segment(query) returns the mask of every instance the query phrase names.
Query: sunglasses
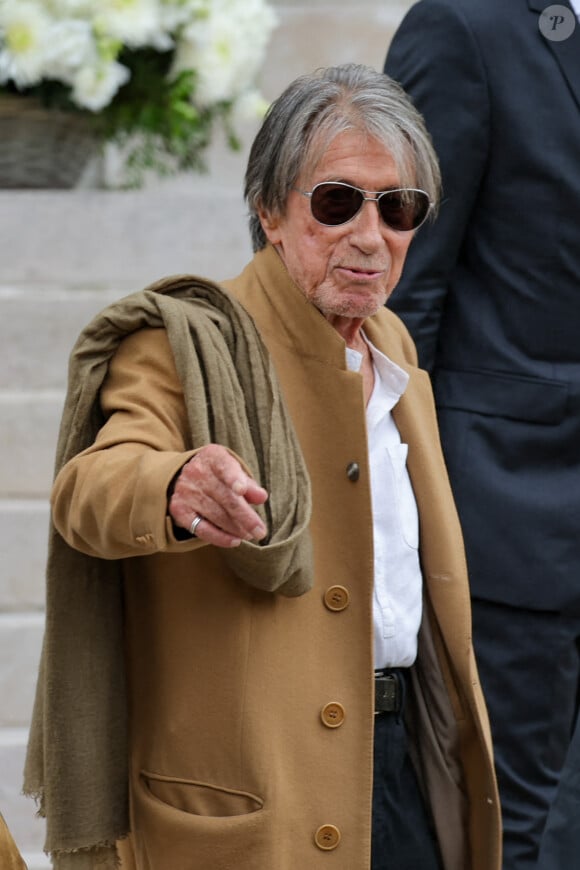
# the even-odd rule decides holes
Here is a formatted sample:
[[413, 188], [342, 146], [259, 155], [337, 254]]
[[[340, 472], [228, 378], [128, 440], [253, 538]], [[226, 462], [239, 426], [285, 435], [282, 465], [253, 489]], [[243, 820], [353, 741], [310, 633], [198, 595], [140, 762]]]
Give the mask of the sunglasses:
[[389, 228], [399, 231], [414, 231], [426, 220], [431, 208], [431, 202], [427, 193], [421, 189], [405, 188], [382, 191], [367, 191], [343, 182], [322, 182], [315, 185], [310, 192], [294, 188], [299, 193], [309, 198], [312, 215], [317, 222], [326, 226], [338, 226], [353, 220], [366, 201], [376, 202], [382, 219]]

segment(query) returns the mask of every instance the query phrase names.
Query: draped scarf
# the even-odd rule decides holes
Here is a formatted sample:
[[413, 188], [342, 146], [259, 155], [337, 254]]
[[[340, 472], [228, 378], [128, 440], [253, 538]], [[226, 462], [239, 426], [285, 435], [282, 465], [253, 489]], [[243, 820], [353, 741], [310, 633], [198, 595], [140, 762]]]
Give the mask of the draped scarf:
[[[241, 581], [266, 592], [293, 596], [302, 594], [313, 586], [312, 550], [308, 526], [311, 513], [311, 489], [305, 463], [268, 353], [249, 314], [227, 291], [205, 279], [185, 275], [164, 279], [105, 308], [81, 333], [70, 356], [67, 391], [57, 445], [55, 476], [67, 461], [92, 444], [105, 421], [98, 396], [112, 358], [122, 340], [138, 328], [165, 328], [183, 392], [189, 430], [188, 451], [212, 442], [227, 446], [241, 458], [255, 479], [270, 492], [268, 501], [258, 509], [270, 533], [261, 543], [244, 542], [237, 548], [223, 550], [223, 557]], [[70, 547], [50, 523], [46, 580], [46, 624], [24, 775], [24, 792], [35, 797], [46, 822], [46, 848], [57, 870], [110, 870], [120, 863], [115, 844], [129, 833], [127, 705], [124, 664], [122, 562], [90, 557]]]

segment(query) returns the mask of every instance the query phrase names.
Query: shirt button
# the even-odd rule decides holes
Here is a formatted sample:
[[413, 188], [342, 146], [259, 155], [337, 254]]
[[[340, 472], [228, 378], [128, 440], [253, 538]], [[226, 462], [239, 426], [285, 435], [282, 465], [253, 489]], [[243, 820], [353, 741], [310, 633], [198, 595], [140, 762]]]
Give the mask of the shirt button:
[[360, 474], [360, 465], [356, 462], [352, 462], [347, 465], [346, 472], [348, 479], [352, 482], [358, 481]]
[[344, 587], [340, 585], [332, 585], [324, 592], [324, 603], [328, 610], [338, 612], [348, 608], [350, 597], [349, 591]]
[[322, 826], [316, 831], [314, 839], [317, 846], [323, 850], [333, 850], [339, 845], [341, 838], [341, 834], [338, 828], [333, 825], [326, 824]]
[[343, 706], [337, 702], [330, 702], [325, 705], [321, 712], [321, 719], [324, 725], [329, 728], [338, 728], [343, 724], [345, 717], [345, 711]]

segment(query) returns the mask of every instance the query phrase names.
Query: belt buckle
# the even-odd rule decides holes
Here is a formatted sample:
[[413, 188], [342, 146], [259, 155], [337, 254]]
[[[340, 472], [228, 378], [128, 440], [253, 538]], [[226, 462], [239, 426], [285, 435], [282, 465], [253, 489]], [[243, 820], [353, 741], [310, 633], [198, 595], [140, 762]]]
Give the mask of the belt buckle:
[[375, 713], [386, 712], [398, 712], [400, 708], [400, 689], [398, 676], [395, 674], [380, 674], [375, 676]]

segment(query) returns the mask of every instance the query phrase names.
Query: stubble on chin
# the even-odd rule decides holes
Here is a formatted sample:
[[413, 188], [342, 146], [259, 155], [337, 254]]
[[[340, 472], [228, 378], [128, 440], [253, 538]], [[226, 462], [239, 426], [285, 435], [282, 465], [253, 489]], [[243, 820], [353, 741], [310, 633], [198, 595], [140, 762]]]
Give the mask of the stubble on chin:
[[371, 295], [359, 295], [355, 294], [349, 295], [339, 295], [319, 291], [311, 295], [310, 300], [321, 312], [325, 316], [335, 316], [348, 318], [365, 319], [376, 314], [386, 304], [389, 294], [385, 291]]

